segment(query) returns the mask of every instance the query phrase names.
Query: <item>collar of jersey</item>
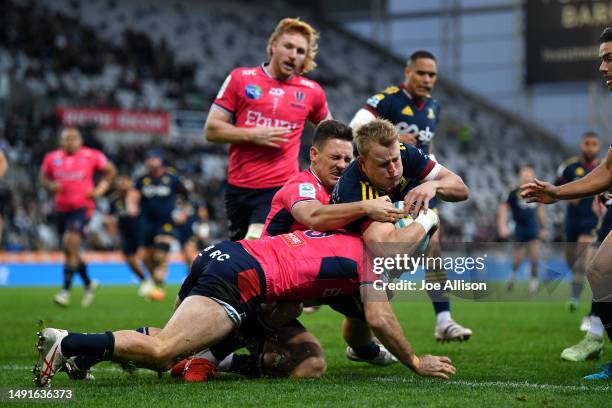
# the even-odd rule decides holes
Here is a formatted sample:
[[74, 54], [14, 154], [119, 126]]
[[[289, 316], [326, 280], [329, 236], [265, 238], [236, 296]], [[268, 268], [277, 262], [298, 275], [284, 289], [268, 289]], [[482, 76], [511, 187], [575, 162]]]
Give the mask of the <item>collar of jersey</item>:
[[294, 76], [293, 74], [285, 80], [283, 81], [281, 81], [277, 79], [272, 77], [269, 73], [266, 68], [269, 64], [269, 62], [263, 62], [260, 66], [261, 69], [266, 76], [271, 79], [278, 82], [287, 82], [295, 77]]

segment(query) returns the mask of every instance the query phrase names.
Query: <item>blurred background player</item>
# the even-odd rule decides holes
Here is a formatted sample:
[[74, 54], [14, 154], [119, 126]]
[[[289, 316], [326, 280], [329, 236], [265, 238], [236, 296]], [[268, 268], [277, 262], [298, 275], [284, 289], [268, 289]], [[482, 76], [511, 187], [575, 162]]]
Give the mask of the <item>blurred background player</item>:
[[547, 234], [546, 225], [546, 214], [543, 206], [536, 203], [529, 203], [519, 195], [519, 186], [531, 182], [535, 177], [534, 169], [530, 166], [524, 166], [519, 169], [518, 178], [519, 184], [512, 189], [505, 200], [500, 204], [498, 212], [498, 231], [500, 238], [507, 240], [510, 236], [508, 225], [508, 210], [511, 211], [514, 224], [514, 236], [517, 243], [514, 247], [514, 252], [511, 277], [508, 283], [508, 290], [512, 290], [515, 284], [517, 272], [526, 255], [529, 255], [531, 266], [531, 276], [529, 284], [529, 293], [537, 293], [538, 285], [538, 266], [540, 251], [540, 240], [545, 238]]
[[269, 39], [267, 49], [269, 61], [257, 67], [234, 69], [225, 80], [209, 112], [205, 127], [205, 136], [210, 142], [229, 143], [228, 185], [226, 192], [226, 209], [229, 227], [229, 238], [234, 240], [259, 238], [274, 194], [290, 177], [299, 172], [298, 157], [301, 136], [306, 120], [316, 124], [330, 117], [324, 92], [317, 82], [300, 76], [315, 69], [318, 34], [309, 24], [297, 19], [286, 18], [280, 21]]
[[167, 272], [168, 264], [167, 260], [170, 247], [175, 238], [174, 226], [172, 216], [175, 205], [177, 194], [187, 197], [187, 191], [177, 175], [165, 169], [163, 155], [160, 150], [153, 149], [146, 152], [145, 157], [146, 174], [138, 178], [127, 194], [126, 201], [129, 217], [139, 215], [143, 232], [144, 262], [146, 267], [151, 274], [156, 287], [151, 291], [150, 296], [152, 300], [161, 300], [165, 298], [165, 293], [162, 288]]
[[181, 247], [184, 260], [188, 271], [190, 270], [192, 261], [202, 249], [209, 245], [210, 241], [210, 227], [208, 223], [209, 215], [206, 203], [201, 201], [192, 194], [193, 188], [190, 180], [185, 180], [184, 184], [189, 193], [190, 199], [186, 200], [183, 196], [178, 196], [175, 208], [173, 212], [173, 218], [176, 234]]
[[[568, 305], [568, 311], [575, 312], [579, 306], [579, 299], [584, 286], [585, 268], [588, 261], [590, 250], [590, 245], [594, 240], [594, 235], [598, 219], [592, 208], [593, 204], [593, 197], [588, 197], [568, 201], [565, 225], [566, 250], [565, 251], [566, 261], [572, 272], [571, 296]], [[593, 132], [586, 132], [582, 137], [580, 145], [581, 156], [572, 157], [561, 164], [558, 170], [555, 184], [559, 186], [582, 178], [594, 169], [599, 163], [598, 157], [600, 149], [599, 136]]]
[[[85, 232], [87, 225], [95, 206], [95, 200], [104, 194], [109, 188], [116, 173], [115, 167], [102, 152], [84, 146], [81, 134], [77, 128], [66, 128], [61, 131], [60, 138], [61, 147], [46, 154], [43, 160], [40, 175], [41, 185], [55, 195], [55, 204], [57, 228], [62, 240], [62, 247], [65, 257], [63, 290], [54, 296], [54, 302], [59, 305], [65, 307], [70, 304], [70, 292], [73, 276], [75, 272], [81, 276], [86, 290], [81, 303], [83, 307], [89, 307], [93, 301], [97, 283], [89, 278], [86, 265], [80, 254], [81, 239]], [[96, 172], [104, 173], [98, 184], [94, 186], [94, 177]]]
[[121, 250], [129, 267], [139, 280], [140, 286], [138, 292], [140, 296], [148, 296], [151, 292], [153, 288], [153, 283], [151, 279], [147, 279], [145, 269], [139, 256], [139, 249], [141, 245], [141, 239], [142, 229], [139, 217], [128, 214], [126, 202], [126, 197], [132, 185], [131, 178], [127, 175], [119, 175], [115, 181], [115, 187], [114, 191], [110, 197], [110, 209], [109, 216], [107, 220], [118, 232], [121, 243]]
[[[350, 124], [354, 129], [377, 118], [387, 119], [396, 126], [400, 135], [400, 142], [415, 146], [436, 162], [433, 152], [433, 140], [440, 117], [440, 104], [430, 96], [437, 81], [437, 63], [433, 54], [424, 50], [419, 50], [411, 54], [407, 62], [404, 72], [405, 78], [403, 83], [398, 86], [389, 86], [384, 91], [369, 98], [366, 103], [355, 115]], [[469, 338], [473, 331], [455, 322], [451, 316], [449, 295], [448, 291], [428, 291], [436, 316], [436, 327], [434, 332], [436, 339], [443, 341], [451, 341], [463, 338]], [[431, 257], [441, 257], [440, 238], [440, 228], [431, 237], [426, 256]], [[428, 269], [426, 273], [426, 281], [431, 282], [445, 282], [448, 278], [445, 270]], [[428, 207], [436, 211], [436, 200], [432, 198]]]

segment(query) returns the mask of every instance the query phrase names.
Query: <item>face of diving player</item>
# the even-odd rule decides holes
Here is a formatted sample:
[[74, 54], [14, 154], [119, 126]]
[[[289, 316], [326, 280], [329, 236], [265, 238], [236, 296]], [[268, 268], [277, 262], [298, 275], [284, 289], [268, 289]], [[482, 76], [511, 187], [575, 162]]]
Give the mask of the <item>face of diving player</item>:
[[71, 128], [66, 128], [61, 133], [61, 146], [63, 150], [69, 154], [74, 154], [82, 145], [82, 138], [80, 133], [77, 129]]
[[585, 159], [590, 162], [596, 159], [599, 153], [600, 148], [599, 139], [595, 137], [585, 137], [582, 141], [580, 147], [582, 153]]
[[369, 151], [365, 154], [360, 155], [358, 159], [362, 170], [374, 187], [380, 190], [388, 191], [398, 185], [402, 177], [403, 169], [400, 154], [400, 146], [399, 141], [395, 141], [390, 147], [386, 147], [377, 143], [372, 143], [369, 147]]
[[601, 59], [601, 63], [599, 69], [603, 76], [609, 91], [612, 91], [612, 41], [602, 43], [599, 48], [599, 58]]
[[302, 72], [308, 48], [308, 41], [303, 35], [296, 32], [288, 32], [279, 36], [271, 45], [271, 55], [269, 67], [271, 75], [275, 78], [280, 80], [284, 80], [295, 74], [299, 74]]
[[521, 185], [533, 182], [535, 175], [533, 168], [529, 167], [522, 167], [519, 172], [519, 184]]
[[320, 151], [313, 145], [310, 150], [310, 157], [313, 171], [323, 184], [327, 190], [332, 190], [343, 172], [353, 159], [353, 147], [352, 143], [346, 140], [332, 138], [325, 141]]
[[427, 58], [418, 58], [415, 62], [409, 65], [405, 69], [405, 80], [404, 84], [409, 94], [419, 99], [428, 97], [431, 95], [437, 79], [437, 64], [433, 59]]

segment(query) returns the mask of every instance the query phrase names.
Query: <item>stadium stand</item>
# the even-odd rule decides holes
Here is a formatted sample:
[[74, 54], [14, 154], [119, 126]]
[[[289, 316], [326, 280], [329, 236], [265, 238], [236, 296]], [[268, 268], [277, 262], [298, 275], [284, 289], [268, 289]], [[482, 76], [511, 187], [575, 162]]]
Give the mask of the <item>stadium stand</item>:
[[[37, 185], [38, 167], [43, 155], [55, 145], [58, 122], [54, 107], [59, 106], [95, 107], [158, 112], [185, 109], [203, 111], [208, 108], [224, 78], [234, 66], [252, 66], [265, 60], [267, 37], [280, 17], [301, 15], [322, 31], [318, 67], [312, 75], [325, 89], [332, 112], [337, 119], [348, 122], [368, 96], [392, 83], [402, 81], [403, 59], [350, 34], [337, 25], [298, 10], [264, 12], [244, 1], [200, 2], [150, 0], [131, 0], [119, 2], [115, 0], [90, 0], [87, 4], [72, 0], [8, 0], [0, 6], [0, 72], [8, 75], [19, 95], [37, 101], [35, 111], [20, 109], [18, 104], [5, 112], [0, 128], [0, 146], [7, 154], [12, 166], [7, 179], [0, 182], [0, 195], [11, 197], [2, 211], [7, 227], [0, 243], [5, 249], [55, 248], [58, 240], [50, 226], [51, 200]], [[533, 164], [539, 177], [550, 180], [565, 154], [557, 140], [531, 124], [498, 109], [493, 105], [442, 78], [434, 94], [442, 106], [442, 121], [436, 137], [436, 155], [440, 162], [463, 176], [471, 190], [471, 199], [465, 203], [441, 207], [447, 236], [455, 240], [495, 240], [495, 213], [501, 196], [515, 179], [516, 169], [522, 164]], [[213, 236], [218, 239], [226, 234], [222, 202], [226, 160], [225, 149], [201, 141], [195, 145], [170, 137], [163, 142], [156, 140], [167, 151], [169, 162], [195, 183], [195, 192], [206, 199], [210, 210]], [[150, 140], [139, 141], [138, 137], [105, 139], [94, 127], [85, 132], [91, 143], [103, 142], [106, 152], [122, 171], [134, 174], [139, 171], [139, 161]], [[101, 238], [103, 248], [116, 246], [116, 238]], [[133, 140], [130, 144], [108, 141]], [[102, 222], [98, 234], [105, 234]], [[555, 215], [560, 209], [549, 210]]]

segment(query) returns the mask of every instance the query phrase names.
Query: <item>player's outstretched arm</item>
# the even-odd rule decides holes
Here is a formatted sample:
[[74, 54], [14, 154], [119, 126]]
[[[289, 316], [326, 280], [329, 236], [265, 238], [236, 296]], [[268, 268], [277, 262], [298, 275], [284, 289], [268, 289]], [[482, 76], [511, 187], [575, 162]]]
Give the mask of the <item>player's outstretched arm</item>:
[[282, 143], [289, 142], [285, 136], [291, 131], [284, 127], [238, 127], [232, 124], [232, 118], [231, 114], [223, 110], [213, 106], [209, 112], [205, 125], [205, 136], [207, 141], [218, 143], [252, 143], [258, 145], [267, 147], [280, 148]]
[[141, 194], [139, 190], [133, 187], [128, 190], [125, 198], [126, 204], [126, 209], [129, 216], [135, 216], [139, 214], [139, 209], [141, 197]]
[[[451, 360], [447, 357], [426, 355], [422, 356], [417, 356], [403, 334], [402, 329], [388, 301], [366, 301], [364, 303], [364, 310], [367, 323], [375, 335], [388, 350], [401, 362], [416, 373], [422, 376], [431, 376], [447, 379], [456, 372], [456, 368], [452, 364]], [[367, 299], [367, 294], [362, 294], [362, 299]], [[367, 286], [363, 290], [368, 287], [371, 291], [371, 286]]]
[[317, 200], [303, 201], [295, 204], [291, 211], [293, 217], [299, 222], [307, 226], [311, 229], [319, 231], [328, 231], [341, 228], [350, 223], [364, 217], [368, 217], [376, 221], [393, 223], [400, 219], [403, 215], [402, 211], [394, 207], [388, 196], [384, 196], [376, 199], [349, 203], [324, 205]]

